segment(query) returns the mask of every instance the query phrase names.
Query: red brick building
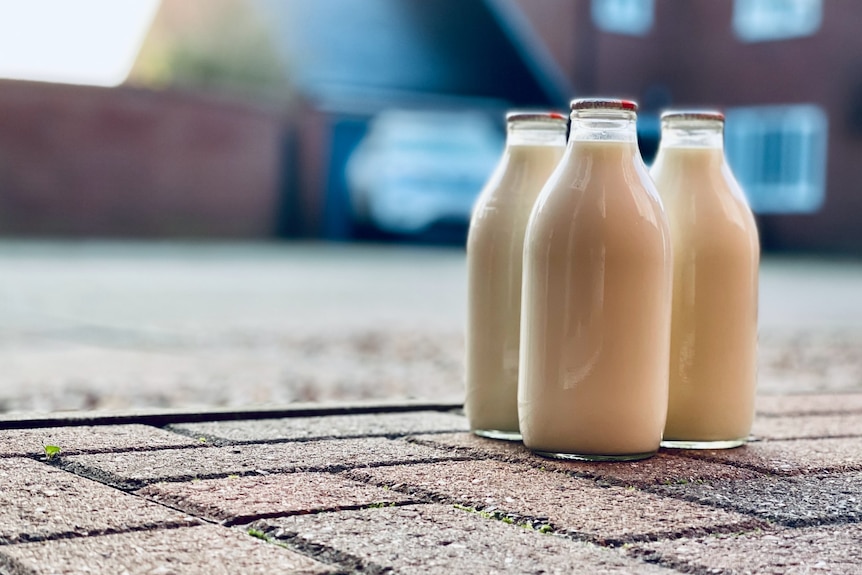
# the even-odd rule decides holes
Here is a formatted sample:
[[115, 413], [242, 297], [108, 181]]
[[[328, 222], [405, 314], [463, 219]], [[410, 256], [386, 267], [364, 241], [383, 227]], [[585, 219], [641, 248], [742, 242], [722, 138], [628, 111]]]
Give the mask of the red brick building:
[[858, 32], [862, 16], [862, 2], [850, 0], [518, 0], [578, 94], [618, 94], [636, 98], [643, 104], [645, 118], [664, 106], [689, 107], [717, 106], [728, 111], [728, 153], [740, 179], [746, 181], [758, 214], [764, 248], [862, 253], [862, 86], [862, 36]]
[[[642, 103], [641, 126], [655, 133], [657, 115], [662, 107], [717, 106], [728, 111], [728, 154], [758, 213], [763, 246], [767, 248], [862, 254], [862, 194], [856, 191], [862, 178], [862, 56], [862, 2], [851, 0], [452, 0], [429, 3], [424, 0], [369, 0], [362, 4], [333, 0], [273, 2], [279, 10], [289, 4], [307, 11], [320, 6], [319, 18], [329, 31], [332, 14], [357, 5], [368, 19], [369, 3], [376, 9], [375, 50], [353, 52], [334, 45], [353, 26], [347, 17], [333, 40], [314, 50], [325, 55], [351, 54], [359, 64], [376, 59], [377, 75], [364, 74], [354, 65], [338, 68], [362, 79], [379, 78], [382, 94], [399, 93], [400, 105], [441, 101], [439, 95], [493, 102], [500, 106], [565, 106], [568, 96], [602, 94], [634, 97]], [[336, 182], [351, 148], [343, 143], [361, 136], [364, 122], [393, 101], [349, 99], [350, 110], [308, 91], [295, 111], [227, 101], [201, 94], [91, 88], [0, 81], [0, 234], [243, 237], [294, 235], [349, 237], [350, 229]], [[382, 42], [381, 37], [393, 29], [398, 33]], [[401, 66], [389, 59], [401, 54]], [[342, 40], [351, 47], [356, 38]]]

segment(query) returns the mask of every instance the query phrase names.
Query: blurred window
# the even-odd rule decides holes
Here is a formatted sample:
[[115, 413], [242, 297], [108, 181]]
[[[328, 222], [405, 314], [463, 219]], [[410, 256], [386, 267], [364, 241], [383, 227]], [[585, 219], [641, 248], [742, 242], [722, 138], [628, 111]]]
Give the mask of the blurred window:
[[809, 213], [817, 211], [823, 203], [825, 192], [828, 123], [826, 114], [818, 105], [763, 106], [731, 109], [727, 112], [726, 143], [728, 160], [756, 213]]
[[594, 24], [601, 30], [606, 32], [629, 35], [642, 36], [647, 34], [653, 25], [654, 0], [592, 0], [591, 11]]
[[806, 36], [816, 33], [820, 26], [822, 18], [822, 0], [735, 0], [733, 16], [733, 29], [740, 39], [747, 42], [769, 41]]

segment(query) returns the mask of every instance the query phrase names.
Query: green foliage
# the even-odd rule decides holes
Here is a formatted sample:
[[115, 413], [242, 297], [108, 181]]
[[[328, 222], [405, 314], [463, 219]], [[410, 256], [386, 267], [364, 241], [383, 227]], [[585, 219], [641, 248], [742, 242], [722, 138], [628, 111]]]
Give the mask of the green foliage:
[[61, 453], [61, 447], [54, 445], [43, 445], [44, 452], [47, 460], [50, 461]]
[[247, 533], [251, 536], [268, 542], [269, 540], [266, 534], [262, 531], [252, 528], [247, 529]]
[[286, 549], [290, 549], [290, 547], [284, 543], [280, 542], [274, 538], [269, 536], [262, 531], [254, 528], [248, 528], [247, 532], [250, 536]]
[[241, 96], [287, 98], [290, 88], [285, 67], [277, 50], [276, 40], [281, 31], [265, 20], [266, 13], [260, 11], [251, 3], [240, 0], [163, 0], [158, 14], [138, 56], [129, 78], [132, 84], [154, 87], [177, 87], [229, 93]]

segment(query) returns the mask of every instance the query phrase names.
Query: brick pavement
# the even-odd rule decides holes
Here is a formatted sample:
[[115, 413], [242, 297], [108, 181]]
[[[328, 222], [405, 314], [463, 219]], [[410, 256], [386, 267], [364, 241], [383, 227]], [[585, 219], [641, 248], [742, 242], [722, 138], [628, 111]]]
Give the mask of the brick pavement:
[[[103, 420], [71, 419], [67, 425], [40, 428], [38, 422], [5, 422], [0, 434], [0, 572], [5, 575], [71, 573], [189, 574], [198, 573], [693, 573], [859, 573], [862, 564], [862, 394], [759, 397], [755, 443], [730, 451], [663, 451], [656, 457], [640, 462], [602, 464], [554, 461], [532, 455], [520, 445], [470, 436], [463, 416], [442, 408], [393, 413], [342, 414], [262, 419], [195, 414], [193, 420], [160, 422], [157, 414], [115, 425]], [[42, 449], [48, 441], [62, 452], [48, 461]]]

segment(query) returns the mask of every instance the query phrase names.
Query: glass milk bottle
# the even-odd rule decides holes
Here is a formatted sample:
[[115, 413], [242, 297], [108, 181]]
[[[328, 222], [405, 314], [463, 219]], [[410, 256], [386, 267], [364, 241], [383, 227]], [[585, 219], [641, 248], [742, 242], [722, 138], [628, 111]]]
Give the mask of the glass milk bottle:
[[723, 148], [724, 116], [717, 112], [669, 112], [662, 115], [662, 131], [659, 151], [651, 171], [668, 215], [674, 252], [674, 276], [671, 342], [669, 405], [663, 445], [669, 447], [704, 448], [725, 448], [738, 446], [745, 442], [753, 422], [756, 375], [759, 244], [755, 222], [750, 208], [725, 159]]
[[525, 446], [545, 456], [586, 460], [629, 460], [647, 458], [658, 450], [666, 417], [672, 262], [668, 224], [659, 198], [641, 157], [636, 142], [636, 103], [609, 99], [582, 99], [572, 101], [571, 131], [565, 155], [543, 189], [531, 215], [525, 239], [519, 398], [519, 420]]
[[501, 160], [481, 194], [473, 211], [467, 244], [468, 276], [468, 303], [466, 377], [466, 411], [472, 431], [479, 435], [501, 439], [520, 439], [517, 404], [523, 240], [528, 217], [539, 192], [563, 154], [567, 124], [565, 116], [554, 113], [509, 113], [507, 117], [507, 141]]

